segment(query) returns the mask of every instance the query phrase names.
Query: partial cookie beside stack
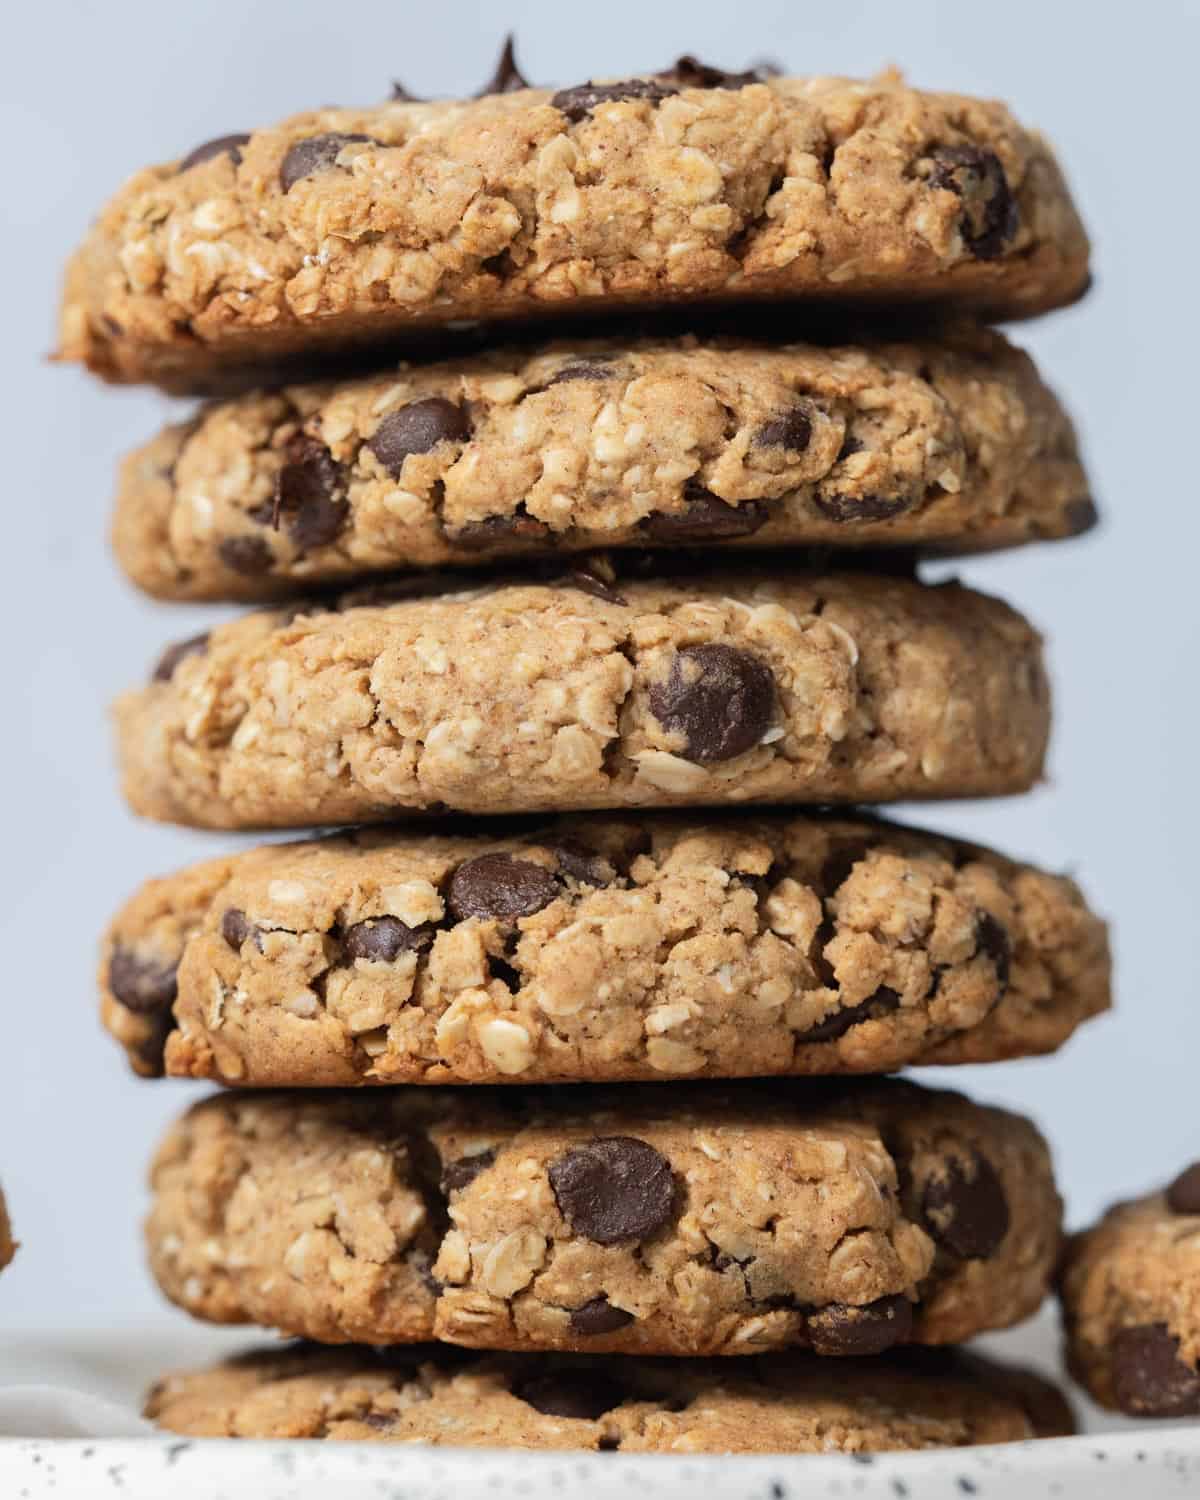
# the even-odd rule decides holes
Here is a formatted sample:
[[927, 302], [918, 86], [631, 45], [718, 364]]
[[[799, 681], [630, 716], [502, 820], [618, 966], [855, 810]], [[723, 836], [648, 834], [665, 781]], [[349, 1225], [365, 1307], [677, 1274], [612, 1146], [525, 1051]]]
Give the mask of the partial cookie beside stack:
[[129, 456], [121, 472], [112, 536], [134, 584], [163, 600], [241, 600], [261, 607], [169, 648], [115, 711], [125, 796], [139, 815], [214, 830], [374, 824], [218, 857], [145, 885], [114, 918], [100, 958], [103, 1019], [138, 1074], [207, 1078], [232, 1087], [186, 1112], [155, 1155], [147, 1236], [152, 1271], [168, 1298], [206, 1321], [256, 1323], [321, 1343], [166, 1379], [148, 1398], [151, 1418], [175, 1432], [664, 1451], [867, 1451], [1009, 1440], [1070, 1431], [1066, 1405], [1034, 1377], [932, 1350], [1026, 1318], [1042, 1303], [1060, 1253], [1061, 1207], [1045, 1142], [1029, 1121], [943, 1092], [857, 1074], [1048, 1053], [1109, 1004], [1108, 935], [1073, 882], [978, 848], [825, 804], [1017, 794], [1042, 776], [1051, 715], [1040, 636], [1014, 609], [960, 585], [921, 582], [919, 559], [1076, 537], [1096, 521], [1070, 419], [1025, 355], [976, 320], [1048, 311], [1085, 291], [1089, 247], [1052, 154], [1002, 106], [875, 82], [726, 73], [686, 57], [664, 72], [554, 91], [528, 88], [508, 51], [479, 98], [322, 111], [214, 142], [134, 177], [102, 213], [68, 271], [61, 351], [106, 377], [218, 397]]
[[11, 1262], [17, 1248], [16, 1242], [12, 1239], [12, 1232], [3, 1192], [0, 1190], [0, 1270]]

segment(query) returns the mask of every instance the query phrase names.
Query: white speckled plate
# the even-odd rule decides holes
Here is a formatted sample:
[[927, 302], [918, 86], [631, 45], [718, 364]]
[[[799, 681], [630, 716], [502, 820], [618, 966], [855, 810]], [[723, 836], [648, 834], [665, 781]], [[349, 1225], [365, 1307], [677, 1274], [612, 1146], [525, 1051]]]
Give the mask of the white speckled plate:
[[[943, 1452], [865, 1456], [685, 1458], [612, 1454], [531, 1454], [341, 1443], [193, 1441], [146, 1435], [136, 1416], [138, 1395], [156, 1375], [170, 1368], [200, 1364], [255, 1341], [243, 1329], [231, 1334], [182, 1326], [174, 1337], [125, 1335], [115, 1341], [14, 1338], [0, 1350], [0, 1432], [30, 1434], [0, 1438], [0, 1498], [7, 1500], [252, 1500], [558, 1500], [573, 1492], [595, 1500], [693, 1500], [701, 1492], [710, 1500], [965, 1500], [1144, 1500], [1200, 1494], [1200, 1423], [1135, 1423], [1102, 1413], [1072, 1393], [1083, 1435], [1074, 1438]], [[1049, 1314], [1018, 1330], [980, 1342], [982, 1347], [1058, 1379], [1055, 1324]], [[50, 1432], [88, 1432], [83, 1438], [34, 1436]]]

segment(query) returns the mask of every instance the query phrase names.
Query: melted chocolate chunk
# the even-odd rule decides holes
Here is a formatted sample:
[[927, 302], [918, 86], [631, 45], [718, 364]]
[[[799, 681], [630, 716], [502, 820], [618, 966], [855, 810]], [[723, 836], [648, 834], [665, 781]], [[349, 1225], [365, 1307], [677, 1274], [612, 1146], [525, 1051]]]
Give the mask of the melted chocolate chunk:
[[678, 89], [650, 79], [631, 79], [615, 83], [601, 84], [589, 82], [559, 91], [551, 99], [550, 104], [568, 117], [574, 124], [589, 117], [600, 104], [633, 99], [642, 100], [655, 104], [678, 93]]
[[757, 745], [770, 725], [775, 703], [775, 680], [769, 667], [750, 652], [723, 644], [704, 644], [682, 648], [676, 653], [666, 679], [651, 685], [648, 696], [651, 711], [666, 731], [682, 735], [686, 744], [681, 754], [698, 763], [720, 762], [741, 755]]
[[442, 1193], [449, 1194], [460, 1191], [474, 1182], [477, 1177], [495, 1163], [495, 1150], [488, 1149], [443, 1165], [440, 1181]]
[[667, 542], [713, 541], [751, 535], [760, 529], [768, 519], [766, 507], [758, 501], [744, 501], [732, 506], [699, 485], [689, 483], [684, 491], [685, 509], [679, 513], [658, 512], [645, 517], [641, 523], [642, 530], [656, 541]]
[[514, 36], [510, 33], [506, 37], [496, 66], [492, 75], [478, 91], [474, 97], [481, 98], [493, 95], [500, 95], [527, 89], [531, 86], [521, 73], [516, 63], [514, 45]]
[[617, 1331], [636, 1321], [633, 1314], [610, 1303], [605, 1295], [598, 1295], [570, 1312], [570, 1327], [572, 1332], [585, 1336], [596, 1336]]
[[894, 1012], [900, 1006], [900, 996], [895, 990], [887, 986], [880, 986], [872, 995], [858, 1005], [837, 1010], [808, 1030], [797, 1035], [797, 1041], [804, 1043], [823, 1042], [838, 1039], [855, 1026], [869, 1019], [878, 1019]]
[[155, 666], [151, 680], [156, 683], [170, 680], [180, 663], [191, 656], [204, 654], [207, 649], [210, 637], [209, 632], [201, 634], [175, 643], [167, 647]]
[[338, 154], [349, 144], [371, 142], [372, 138], [364, 134], [329, 132], [305, 138], [292, 145], [283, 157], [279, 174], [281, 189], [286, 194], [300, 180], [336, 167]]
[[406, 458], [411, 454], [424, 454], [445, 441], [465, 441], [470, 435], [470, 425], [465, 408], [443, 397], [428, 397], [399, 407], [384, 416], [366, 445], [393, 478], [399, 478]]
[[177, 997], [177, 976], [178, 962], [165, 962], [157, 958], [143, 956], [118, 942], [114, 947], [108, 969], [108, 984], [115, 998], [128, 1010], [139, 1015], [149, 1015], [168, 1009]]
[[645, 1240], [671, 1220], [675, 1196], [675, 1180], [669, 1161], [652, 1147], [635, 1137], [601, 1137], [566, 1152], [549, 1165], [548, 1176], [560, 1210], [574, 1232], [602, 1245]]
[[423, 951], [431, 945], [435, 935], [432, 925], [422, 924], [414, 929], [394, 916], [385, 915], [366, 919], [348, 928], [343, 936], [343, 953], [347, 963], [360, 960], [389, 963], [394, 962], [402, 953]]
[[238, 132], [214, 138], [196, 147], [181, 160], [177, 171], [183, 172], [203, 162], [225, 155], [229, 156], [235, 166], [239, 165], [242, 159], [241, 147], [247, 144], [251, 138], [249, 133]]
[[219, 543], [217, 550], [222, 563], [232, 571], [243, 576], [257, 576], [269, 571], [275, 558], [269, 545], [262, 537], [249, 535], [229, 537]]
[[861, 1307], [832, 1303], [808, 1317], [808, 1330], [813, 1349], [820, 1355], [847, 1356], [873, 1356], [909, 1339], [912, 1330], [913, 1314], [912, 1306], [902, 1294], [882, 1298]]
[[285, 463], [276, 477], [274, 515], [276, 525], [282, 520], [293, 543], [301, 552], [328, 545], [343, 531], [349, 515], [349, 504], [345, 496], [345, 478], [342, 466], [335, 462], [328, 448], [318, 440], [306, 434], [300, 434], [288, 446]]
[[954, 192], [962, 202], [960, 229], [964, 242], [976, 259], [991, 260], [1000, 256], [1016, 235], [1019, 225], [1019, 210], [999, 158], [992, 150], [973, 146], [941, 147], [930, 154], [932, 168], [928, 181], [933, 188]]
[[459, 921], [474, 918], [512, 923], [543, 909], [560, 894], [560, 884], [554, 873], [535, 863], [498, 852], [479, 856], [459, 866], [450, 880], [447, 904], [452, 915]]
[[1004, 1186], [994, 1166], [978, 1152], [972, 1151], [965, 1163], [957, 1155], [949, 1157], [942, 1171], [926, 1182], [921, 1201], [922, 1218], [926, 1229], [942, 1248], [961, 1259], [988, 1259], [997, 1252], [1006, 1237], [1010, 1224], [1010, 1210]]
[[1111, 1345], [1113, 1383], [1118, 1406], [1127, 1414], [1144, 1417], [1176, 1417], [1200, 1415], [1200, 1374], [1179, 1357], [1180, 1341], [1163, 1322], [1121, 1328], [1116, 1334]]

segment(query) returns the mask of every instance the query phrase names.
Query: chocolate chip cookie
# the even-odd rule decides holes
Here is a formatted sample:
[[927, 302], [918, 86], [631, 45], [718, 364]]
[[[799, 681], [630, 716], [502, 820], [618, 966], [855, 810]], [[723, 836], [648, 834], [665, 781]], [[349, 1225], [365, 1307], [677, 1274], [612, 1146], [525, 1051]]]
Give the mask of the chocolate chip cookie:
[[955, 1447], [1071, 1435], [1074, 1417], [1060, 1391], [1036, 1374], [956, 1350], [911, 1350], [871, 1360], [820, 1361], [798, 1353], [729, 1361], [665, 1360], [553, 1355], [465, 1355], [449, 1348], [335, 1349], [303, 1344], [250, 1352], [203, 1371], [174, 1374], [157, 1383], [147, 1397], [145, 1415], [159, 1426], [185, 1436], [418, 1442], [440, 1445], [676, 1453], [864, 1452]]
[[982, 849], [858, 817], [716, 816], [701, 818], [583, 818], [466, 833], [381, 830], [243, 851], [146, 884], [118, 915], [104, 943], [100, 978], [104, 1021], [141, 1074], [170, 1073], [254, 1086], [623, 1080], [785, 1074], [881, 1073], [909, 1064], [995, 1060], [1051, 1050], [1110, 1001], [1106, 931], [1071, 881], [1009, 862]]
[[1079, 533], [1095, 520], [1070, 421], [1025, 356], [994, 334], [974, 330], [928, 342], [768, 347], [727, 340], [595, 340], [489, 353], [423, 367], [393, 367], [371, 379], [292, 387], [208, 406], [196, 419], [168, 429], [124, 462], [113, 538], [124, 570], [141, 589], [166, 599], [263, 599], [358, 575], [610, 546], [909, 546], [966, 552]]
[[169, 1134], [154, 1160], [147, 1238], [152, 1270], [166, 1295], [196, 1317], [224, 1323], [253, 1322], [330, 1343], [398, 1344], [434, 1339], [481, 1348], [672, 1354], [748, 1354], [799, 1345], [826, 1356], [873, 1355], [899, 1343], [954, 1343], [1031, 1315], [1044, 1296], [1059, 1249], [1060, 1209], [1045, 1143], [1027, 1120], [947, 1094], [889, 1080], [776, 1084], [761, 1080], [750, 1086], [671, 1085], [505, 1091], [435, 1089], [221, 1094], [194, 1107]]
[[492, 93], [470, 102], [397, 100], [363, 108], [319, 108], [270, 127], [218, 136], [174, 160], [136, 173], [102, 211], [68, 269], [60, 326], [61, 358], [85, 362], [104, 378], [196, 390], [277, 374], [290, 362], [363, 349], [470, 320], [544, 319], [669, 305], [777, 300], [935, 303], [998, 319], [1025, 316], [1070, 302], [1086, 289], [1090, 247], [1050, 147], [998, 103], [912, 89], [894, 72], [869, 81], [732, 74], [682, 58], [672, 69], [609, 81]]
[[0, 1190], [0, 1271], [11, 1262], [16, 1251], [17, 1246], [12, 1237], [12, 1233], [3, 1192]]
[[1071, 1238], [1059, 1284], [1066, 1326], [1066, 1350], [1071, 1371], [1100, 1404], [1140, 1417], [1200, 1416], [1200, 1165], [1199, 1161], [1181, 1172], [1166, 1188], [1141, 1199], [1116, 1205], [1092, 1228]]
[[302, 826], [387, 820], [403, 810], [460, 810], [480, 813], [769, 802], [871, 801], [1016, 792], [1030, 788], [1041, 772], [1049, 724], [1049, 698], [1036, 632], [1005, 604], [953, 585], [926, 588], [906, 578], [813, 574], [728, 572], [658, 580], [579, 571], [552, 583], [497, 583], [432, 597], [350, 596], [339, 607], [313, 606], [255, 613], [168, 651], [147, 687], [124, 697], [116, 707], [126, 796], [136, 813], [206, 827]]

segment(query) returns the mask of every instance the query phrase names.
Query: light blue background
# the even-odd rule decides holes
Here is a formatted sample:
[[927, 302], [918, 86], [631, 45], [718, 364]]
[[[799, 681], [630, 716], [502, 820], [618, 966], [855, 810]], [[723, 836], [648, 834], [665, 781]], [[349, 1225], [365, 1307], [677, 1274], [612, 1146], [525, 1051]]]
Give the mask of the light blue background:
[[505, 25], [515, 25], [527, 77], [562, 84], [666, 64], [685, 49], [732, 68], [769, 54], [796, 72], [868, 72], [895, 61], [919, 84], [1004, 96], [1057, 142], [1097, 242], [1097, 289], [1084, 306], [1018, 332], [1078, 414], [1107, 528], [1092, 540], [963, 564], [967, 579], [1005, 594], [1048, 631], [1058, 700], [1051, 783], [1027, 799], [925, 810], [924, 820], [1079, 873], [1094, 903], [1115, 920], [1121, 1009], [1052, 1060], [940, 1074], [941, 1080], [1031, 1110], [1053, 1139], [1072, 1219], [1165, 1176], [1200, 1148], [1198, 895], [1197, 526], [1196, 256], [1200, 238], [1195, 131], [1200, 14], [1194, 4], [906, 3], [547, 4], [258, 3], [24, 6], [5, 23], [2, 381], [5, 578], [3, 779], [6, 792], [0, 1067], [0, 1172], [25, 1249], [0, 1282], [0, 1326], [101, 1325], [169, 1318], [141, 1266], [138, 1230], [145, 1163], [165, 1120], [200, 1090], [135, 1084], [95, 1021], [94, 942], [112, 908], [144, 877], [227, 846], [230, 840], [134, 823], [117, 800], [105, 719], [107, 701], [142, 674], [165, 641], [188, 635], [215, 612], [153, 607], [119, 581], [104, 545], [115, 458], [162, 422], [168, 403], [150, 393], [111, 391], [47, 363], [61, 263], [102, 201], [139, 164], [318, 103], [378, 100], [396, 76], [420, 93], [472, 91], [490, 72]]

